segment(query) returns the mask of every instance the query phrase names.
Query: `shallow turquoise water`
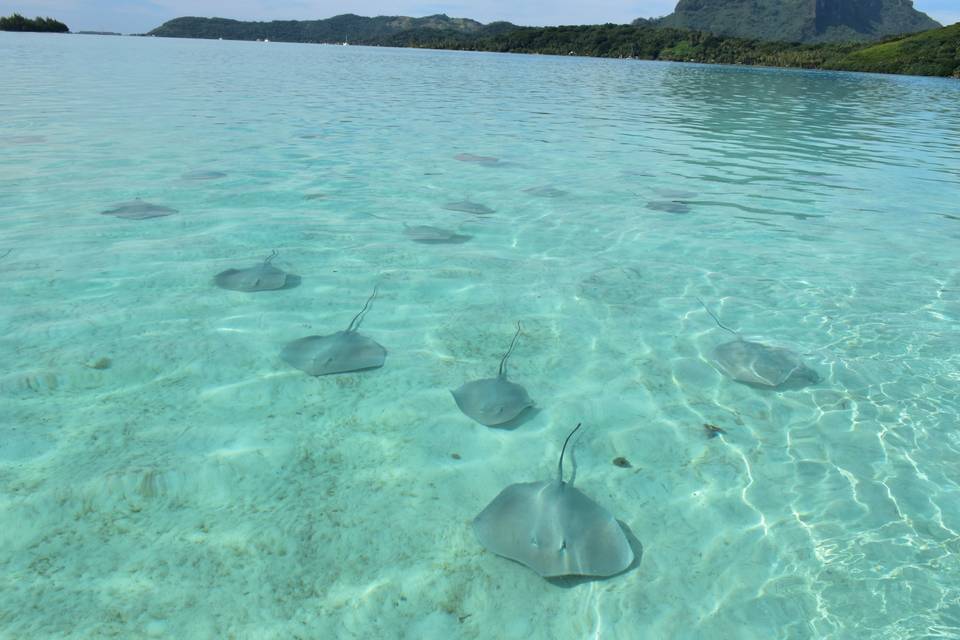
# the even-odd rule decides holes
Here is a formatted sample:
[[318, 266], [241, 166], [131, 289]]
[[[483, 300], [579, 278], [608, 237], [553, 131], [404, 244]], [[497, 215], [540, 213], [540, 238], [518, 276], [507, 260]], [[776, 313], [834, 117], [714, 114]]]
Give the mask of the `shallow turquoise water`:
[[[0, 636], [15, 638], [158, 637], [317, 638], [932, 638], [960, 636], [960, 386], [960, 84], [946, 80], [604, 60], [322, 46], [0, 33], [0, 256], [0, 412]], [[639, 565], [609, 580], [550, 582], [479, 547], [469, 522], [508, 483], [551, 478], [563, 438], [578, 420], [589, 428], [576, 446], [577, 486], [620, 518], [643, 548]], [[746, 336], [796, 350], [823, 379], [813, 386], [771, 392], [739, 384], [711, 367], [711, 349], [729, 339], [695, 301], [697, 295]], [[382, 369], [315, 379], [283, 363], [278, 352], [290, 339], [344, 329], [377, 282], [380, 292], [362, 327], [389, 351]], [[461, 415], [448, 390], [493, 373], [519, 319], [524, 328], [508, 372], [538, 403], [514, 429], [489, 429]], [[213, 274], [262, 261], [274, 248], [277, 265], [303, 278], [295, 289], [247, 294], [213, 287]], [[131, 221], [99, 213], [136, 197], [179, 210], [167, 217]], [[441, 226], [472, 237], [458, 244], [414, 244], [402, 224]], [[483, 217], [443, 208], [464, 199], [495, 210]], [[455, 160], [464, 153], [500, 158], [493, 166]], [[218, 180], [185, 180], [194, 171], [224, 172]], [[708, 439], [703, 423], [718, 425], [727, 435]], [[549, 197], [524, 191], [538, 186], [564, 191]]]

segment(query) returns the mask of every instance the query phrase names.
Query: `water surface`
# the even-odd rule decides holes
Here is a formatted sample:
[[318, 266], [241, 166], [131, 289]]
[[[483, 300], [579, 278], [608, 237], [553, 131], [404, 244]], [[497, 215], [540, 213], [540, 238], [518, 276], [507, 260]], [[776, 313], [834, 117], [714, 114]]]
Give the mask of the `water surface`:
[[[36, 638], [138, 637], [349, 638], [922, 638], [960, 636], [960, 494], [958, 490], [960, 346], [960, 85], [950, 80], [590, 59], [306, 45], [1, 33], [5, 85], [0, 97], [0, 256], [0, 411], [0, 635]], [[639, 566], [609, 580], [550, 582], [479, 547], [469, 522], [508, 483], [550, 478], [565, 434], [579, 420], [589, 428], [576, 447], [577, 486], [619, 517], [643, 548]], [[708, 361], [715, 346], [730, 339], [698, 305], [697, 295], [743, 335], [800, 352], [822, 381], [800, 389], [766, 392], [725, 379]], [[361, 328], [389, 351], [382, 369], [314, 379], [284, 364], [278, 353], [290, 340], [345, 329], [377, 282], [380, 291]], [[512, 431], [485, 428], [460, 413], [448, 390], [493, 373], [519, 319], [525, 327], [508, 369], [539, 407]], [[275, 248], [275, 265], [303, 278], [298, 287], [255, 293], [218, 290], [213, 275], [262, 262]], [[177, 213], [138, 221], [100, 214], [137, 197]], [[413, 243], [403, 224], [455, 229], [467, 242]], [[493, 210], [483, 217], [443, 206], [468, 201]], [[498, 161], [458, 162], [462, 153]], [[704, 423], [727, 431], [710, 439]]]

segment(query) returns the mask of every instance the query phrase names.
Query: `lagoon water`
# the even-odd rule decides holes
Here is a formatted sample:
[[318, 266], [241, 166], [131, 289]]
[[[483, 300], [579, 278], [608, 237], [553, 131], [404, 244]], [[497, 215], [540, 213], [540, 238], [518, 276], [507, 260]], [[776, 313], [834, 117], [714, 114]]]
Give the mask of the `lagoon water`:
[[[592, 59], [305, 45], [0, 33], [0, 257], [0, 327], [0, 638], [455, 638], [888, 639], [960, 637], [960, 84], [952, 80]], [[642, 556], [634, 568], [609, 580], [547, 580], [480, 547], [469, 523], [507, 483], [550, 479], [565, 435], [580, 420], [588, 429], [576, 444], [577, 486], [623, 521]], [[698, 296], [743, 336], [799, 352], [822, 380], [799, 389], [765, 390], [736, 383], [711, 365], [711, 350], [729, 339], [696, 302]], [[283, 363], [279, 351], [292, 339], [344, 330], [377, 283], [380, 291], [361, 328], [389, 351], [382, 369], [316, 378]], [[449, 392], [468, 380], [492, 376], [519, 320], [524, 328], [508, 370], [538, 404], [509, 429], [486, 428], [461, 414]], [[277, 249], [274, 265], [301, 277], [299, 287], [250, 293], [215, 288], [214, 274], [259, 263]], [[136, 198], [177, 211], [161, 218], [125, 219], [100, 213]], [[403, 224], [443, 227], [469, 240], [414, 243]], [[487, 216], [444, 207], [465, 201], [493, 209]], [[727, 432], [710, 439], [704, 423]]]

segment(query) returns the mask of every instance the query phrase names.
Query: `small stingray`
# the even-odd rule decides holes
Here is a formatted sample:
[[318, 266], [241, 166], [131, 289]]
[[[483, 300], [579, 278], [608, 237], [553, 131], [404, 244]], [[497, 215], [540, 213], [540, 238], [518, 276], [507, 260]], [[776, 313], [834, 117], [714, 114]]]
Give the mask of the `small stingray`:
[[473, 236], [457, 234], [457, 232], [426, 225], [421, 225], [411, 226], [404, 223], [404, 234], [413, 241], [426, 244], [459, 244], [468, 241]]
[[214, 279], [215, 284], [221, 288], [238, 291], [250, 292], [281, 289], [287, 284], [288, 274], [270, 263], [279, 254], [274, 250], [261, 264], [243, 269], [228, 269], [216, 275]]
[[303, 200], [314, 200], [323, 199], [327, 198], [327, 194], [323, 193], [308, 193], [303, 196]]
[[478, 215], [488, 215], [494, 213], [494, 211], [485, 205], [468, 201], [460, 201], [456, 202], [450, 202], [443, 205], [444, 209]]
[[356, 332], [377, 292], [376, 286], [360, 312], [352, 320], [346, 330], [323, 336], [315, 335], [292, 341], [283, 348], [280, 355], [281, 359], [294, 367], [314, 376], [357, 371], [381, 367], [385, 363], [386, 349], [373, 340]]
[[469, 417], [486, 426], [496, 426], [511, 421], [534, 404], [524, 387], [508, 380], [506, 374], [506, 363], [514, 349], [522, 327], [518, 321], [516, 332], [507, 351], [501, 359], [497, 377], [468, 382], [451, 392], [460, 410]]
[[649, 201], [646, 205], [647, 208], [652, 210], [680, 214], [684, 214], [690, 212], [690, 207], [682, 202], [674, 201]]
[[177, 210], [169, 207], [152, 204], [138, 199], [118, 204], [113, 208], [101, 212], [102, 215], [110, 215], [126, 219], [139, 220], [167, 216], [178, 212]]
[[534, 187], [523, 190], [524, 192], [534, 196], [550, 198], [559, 197], [567, 194], [566, 191], [549, 186], [543, 186], [539, 187]]
[[621, 526], [609, 512], [573, 486], [573, 479], [567, 484], [563, 479], [563, 456], [569, 440], [579, 428], [579, 423], [565, 440], [558, 465], [558, 478], [554, 480], [513, 484], [504, 489], [473, 521], [473, 529], [481, 545], [491, 552], [523, 564], [545, 578], [572, 575], [606, 577], [625, 571], [634, 562], [634, 553]]
[[645, 284], [641, 272], [635, 268], [628, 266], [617, 266], [601, 269], [596, 271], [579, 283], [577, 289], [579, 296], [615, 306], [626, 306], [642, 304], [649, 294], [644, 289]]
[[715, 314], [700, 299], [696, 299], [720, 327], [736, 336], [735, 340], [718, 345], [713, 351], [714, 365], [724, 374], [737, 381], [750, 386], [777, 389], [791, 388], [795, 389], [819, 382], [820, 378], [816, 372], [805, 365], [799, 355], [790, 350], [743, 339], [739, 333], [722, 324]]
[[181, 176], [182, 179], [187, 180], [202, 181], [220, 179], [226, 177], [227, 174], [219, 171], [200, 170], [186, 173]]
[[495, 157], [481, 156], [468, 153], [462, 153], [453, 157], [458, 161], [479, 164], [489, 166], [499, 163], [499, 159]]

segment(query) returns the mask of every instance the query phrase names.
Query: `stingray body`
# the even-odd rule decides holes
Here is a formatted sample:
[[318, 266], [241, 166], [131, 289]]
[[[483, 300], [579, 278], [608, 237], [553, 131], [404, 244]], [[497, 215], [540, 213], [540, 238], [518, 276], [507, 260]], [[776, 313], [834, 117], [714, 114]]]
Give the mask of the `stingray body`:
[[646, 205], [647, 208], [652, 210], [678, 214], [688, 213], [690, 211], [690, 207], [685, 203], [677, 201], [649, 201]]
[[134, 200], [117, 204], [113, 208], [101, 212], [102, 215], [109, 215], [125, 219], [140, 220], [167, 216], [178, 212], [177, 210], [169, 207], [148, 203], [138, 198]]
[[469, 201], [458, 201], [456, 202], [450, 202], [443, 205], [444, 209], [481, 216], [493, 214], [494, 210], [482, 204]]
[[244, 269], [228, 269], [214, 276], [214, 283], [221, 288], [238, 291], [251, 292], [281, 289], [286, 285], [288, 273], [272, 265], [272, 260], [279, 254], [275, 251], [260, 264]]
[[720, 327], [734, 334], [737, 339], [718, 345], [713, 351], [713, 364], [720, 371], [732, 379], [750, 386], [773, 389], [798, 388], [819, 382], [820, 378], [818, 374], [807, 366], [799, 355], [788, 349], [744, 339], [736, 332], [722, 324], [709, 308], [698, 298], [699, 302]]
[[183, 180], [203, 181], [214, 180], [224, 178], [227, 174], [221, 171], [207, 170], [199, 170], [185, 173], [181, 176]]
[[386, 349], [372, 339], [356, 332], [377, 291], [376, 287], [361, 311], [355, 316], [346, 330], [327, 335], [308, 336], [288, 343], [281, 352], [280, 358], [294, 367], [314, 376], [342, 373], [377, 368], [385, 363]]
[[606, 577], [622, 572], [634, 562], [634, 553], [621, 527], [612, 514], [563, 478], [563, 456], [569, 439], [580, 427], [579, 423], [565, 440], [558, 466], [558, 476], [555, 480], [512, 484], [501, 491], [494, 499], [473, 521], [473, 529], [482, 546], [494, 553], [525, 565], [544, 578], [572, 575]]
[[453, 157], [458, 161], [489, 166], [497, 164], [499, 160], [497, 157], [483, 156], [467, 153], [462, 153]]
[[537, 197], [552, 198], [560, 197], [567, 194], [566, 191], [550, 186], [542, 186], [538, 187], [534, 187], [523, 190], [526, 193]]
[[497, 426], [511, 421], [534, 404], [524, 387], [508, 380], [506, 374], [506, 363], [514, 348], [521, 329], [520, 323], [508, 350], [502, 358], [497, 377], [475, 380], [464, 384], [451, 392], [460, 410], [469, 417], [486, 426]]
[[417, 225], [413, 226], [404, 224], [404, 234], [413, 241], [426, 244], [459, 244], [465, 242], [472, 237], [468, 235], [463, 235], [451, 230], [425, 225]]
[[754, 386], [776, 388], [787, 386], [805, 386], [819, 381], [819, 375], [804, 364], [799, 355], [788, 349], [742, 339], [738, 339], [718, 345], [713, 352], [715, 364], [720, 371], [737, 381]]

